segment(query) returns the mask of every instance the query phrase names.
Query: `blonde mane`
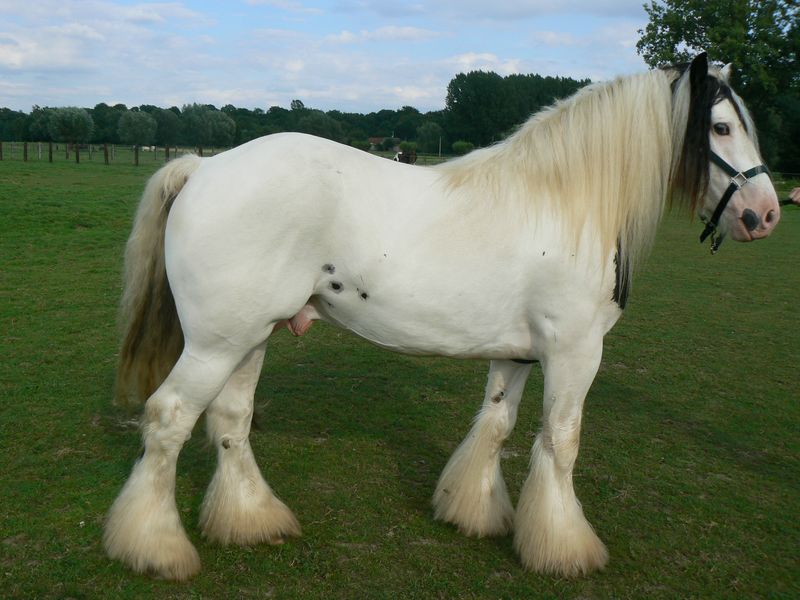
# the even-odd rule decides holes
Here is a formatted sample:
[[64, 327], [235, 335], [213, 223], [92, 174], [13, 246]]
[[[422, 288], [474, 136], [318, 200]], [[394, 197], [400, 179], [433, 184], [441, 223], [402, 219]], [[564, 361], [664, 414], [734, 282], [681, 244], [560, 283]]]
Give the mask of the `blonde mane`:
[[585, 87], [571, 97], [533, 116], [505, 141], [437, 167], [451, 190], [457, 190], [471, 202], [486, 204], [489, 198], [494, 209], [500, 209], [502, 204], [512, 203], [532, 221], [543, 211], [558, 217], [577, 245], [585, 226], [592, 227], [608, 257], [618, 243], [625, 250], [625, 279], [648, 252], [669, 193], [671, 175], [680, 163], [689, 107], [689, 82], [676, 70], [657, 70]]

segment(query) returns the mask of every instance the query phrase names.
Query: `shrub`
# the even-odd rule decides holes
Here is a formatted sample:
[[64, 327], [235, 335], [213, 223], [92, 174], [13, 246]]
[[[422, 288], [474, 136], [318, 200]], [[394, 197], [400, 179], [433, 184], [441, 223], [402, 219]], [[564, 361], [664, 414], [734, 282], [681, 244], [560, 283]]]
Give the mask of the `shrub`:
[[457, 155], [464, 155], [468, 153], [474, 149], [474, 144], [467, 141], [460, 140], [452, 143], [452, 148], [453, 152]]

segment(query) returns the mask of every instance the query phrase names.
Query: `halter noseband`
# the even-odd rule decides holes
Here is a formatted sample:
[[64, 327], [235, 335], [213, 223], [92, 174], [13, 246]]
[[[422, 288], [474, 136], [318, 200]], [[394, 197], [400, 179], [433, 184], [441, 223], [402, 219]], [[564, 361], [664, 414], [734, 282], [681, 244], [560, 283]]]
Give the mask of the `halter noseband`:
[[729, 184], [710, 219], [704, 221], [706, 226], [700, 236], [701, 244], [710, 235], [712, 240], [711, 245], [711, 254], [716, 253], [725, 236], [717, 234], [717, 226], [720, 218], [733, 194], [744, 186], [753, 177], [762, 173], [771, 174], [765, 164], [761, 164], [742, 172], [734, 168], [715, 152], [710, 151], [711, 162], [721, 168], [731, 179]]

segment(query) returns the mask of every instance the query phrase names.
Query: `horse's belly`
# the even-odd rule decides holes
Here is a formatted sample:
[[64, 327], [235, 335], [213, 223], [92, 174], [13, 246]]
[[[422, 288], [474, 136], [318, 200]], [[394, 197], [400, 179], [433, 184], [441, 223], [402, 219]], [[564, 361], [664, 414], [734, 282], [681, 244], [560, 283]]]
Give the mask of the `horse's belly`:
[[468, 319], [461, 323], [459, 318], [442, 319], [435, 323], [433, 315], [420, 314], [418, 318], [410, 318], [389, 306], [366, 309], [341, 303], [332, 307], [323, 298], [316, 298], [311, 301], [322, 319], [344, 328], [381, 347], [406, 354], [451, 356], [465, 358], [527, 358], [531, 356], [532, 347], [530, 330], [522, 318], [513, 323], [508, 319], [499, 319], [493, 323], [477, 326]]

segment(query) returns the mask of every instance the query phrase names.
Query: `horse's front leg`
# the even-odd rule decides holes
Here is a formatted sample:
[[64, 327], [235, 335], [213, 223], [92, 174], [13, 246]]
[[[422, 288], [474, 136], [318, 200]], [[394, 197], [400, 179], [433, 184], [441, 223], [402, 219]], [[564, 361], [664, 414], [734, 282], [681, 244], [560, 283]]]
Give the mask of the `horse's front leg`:
[[468, 435], [454, 453], [441, 474], [433, 499], [436, 518], [455, 524], [465, 534], [479, 537], [506, 534], [509, 530], [513, 520], [513, 508], [507, 492], [500, 465], [500, 453], [503, 443], [513, 429], [517, 415], [517, 409], [532, 365], [503, 360], [492, 361], [483, 405]]
[[553, 573], [564, 576], [577, 576], [604, 567], [608, 559], [607, 550], [585, 518], [580, 504], [575, 495], [572, 478], [573, 467], [578, 454], [582, 409], [585, 396], [596, 374], [602, 354], [602, 336], [589, 333], [584, 339], [566, 349], [562, 348], [542, 361], [545, 378], [543, 426], [534, 443], [529, 475], [523, 487], [515, 518], [515, 547], [525, 567], [535, 571]]

